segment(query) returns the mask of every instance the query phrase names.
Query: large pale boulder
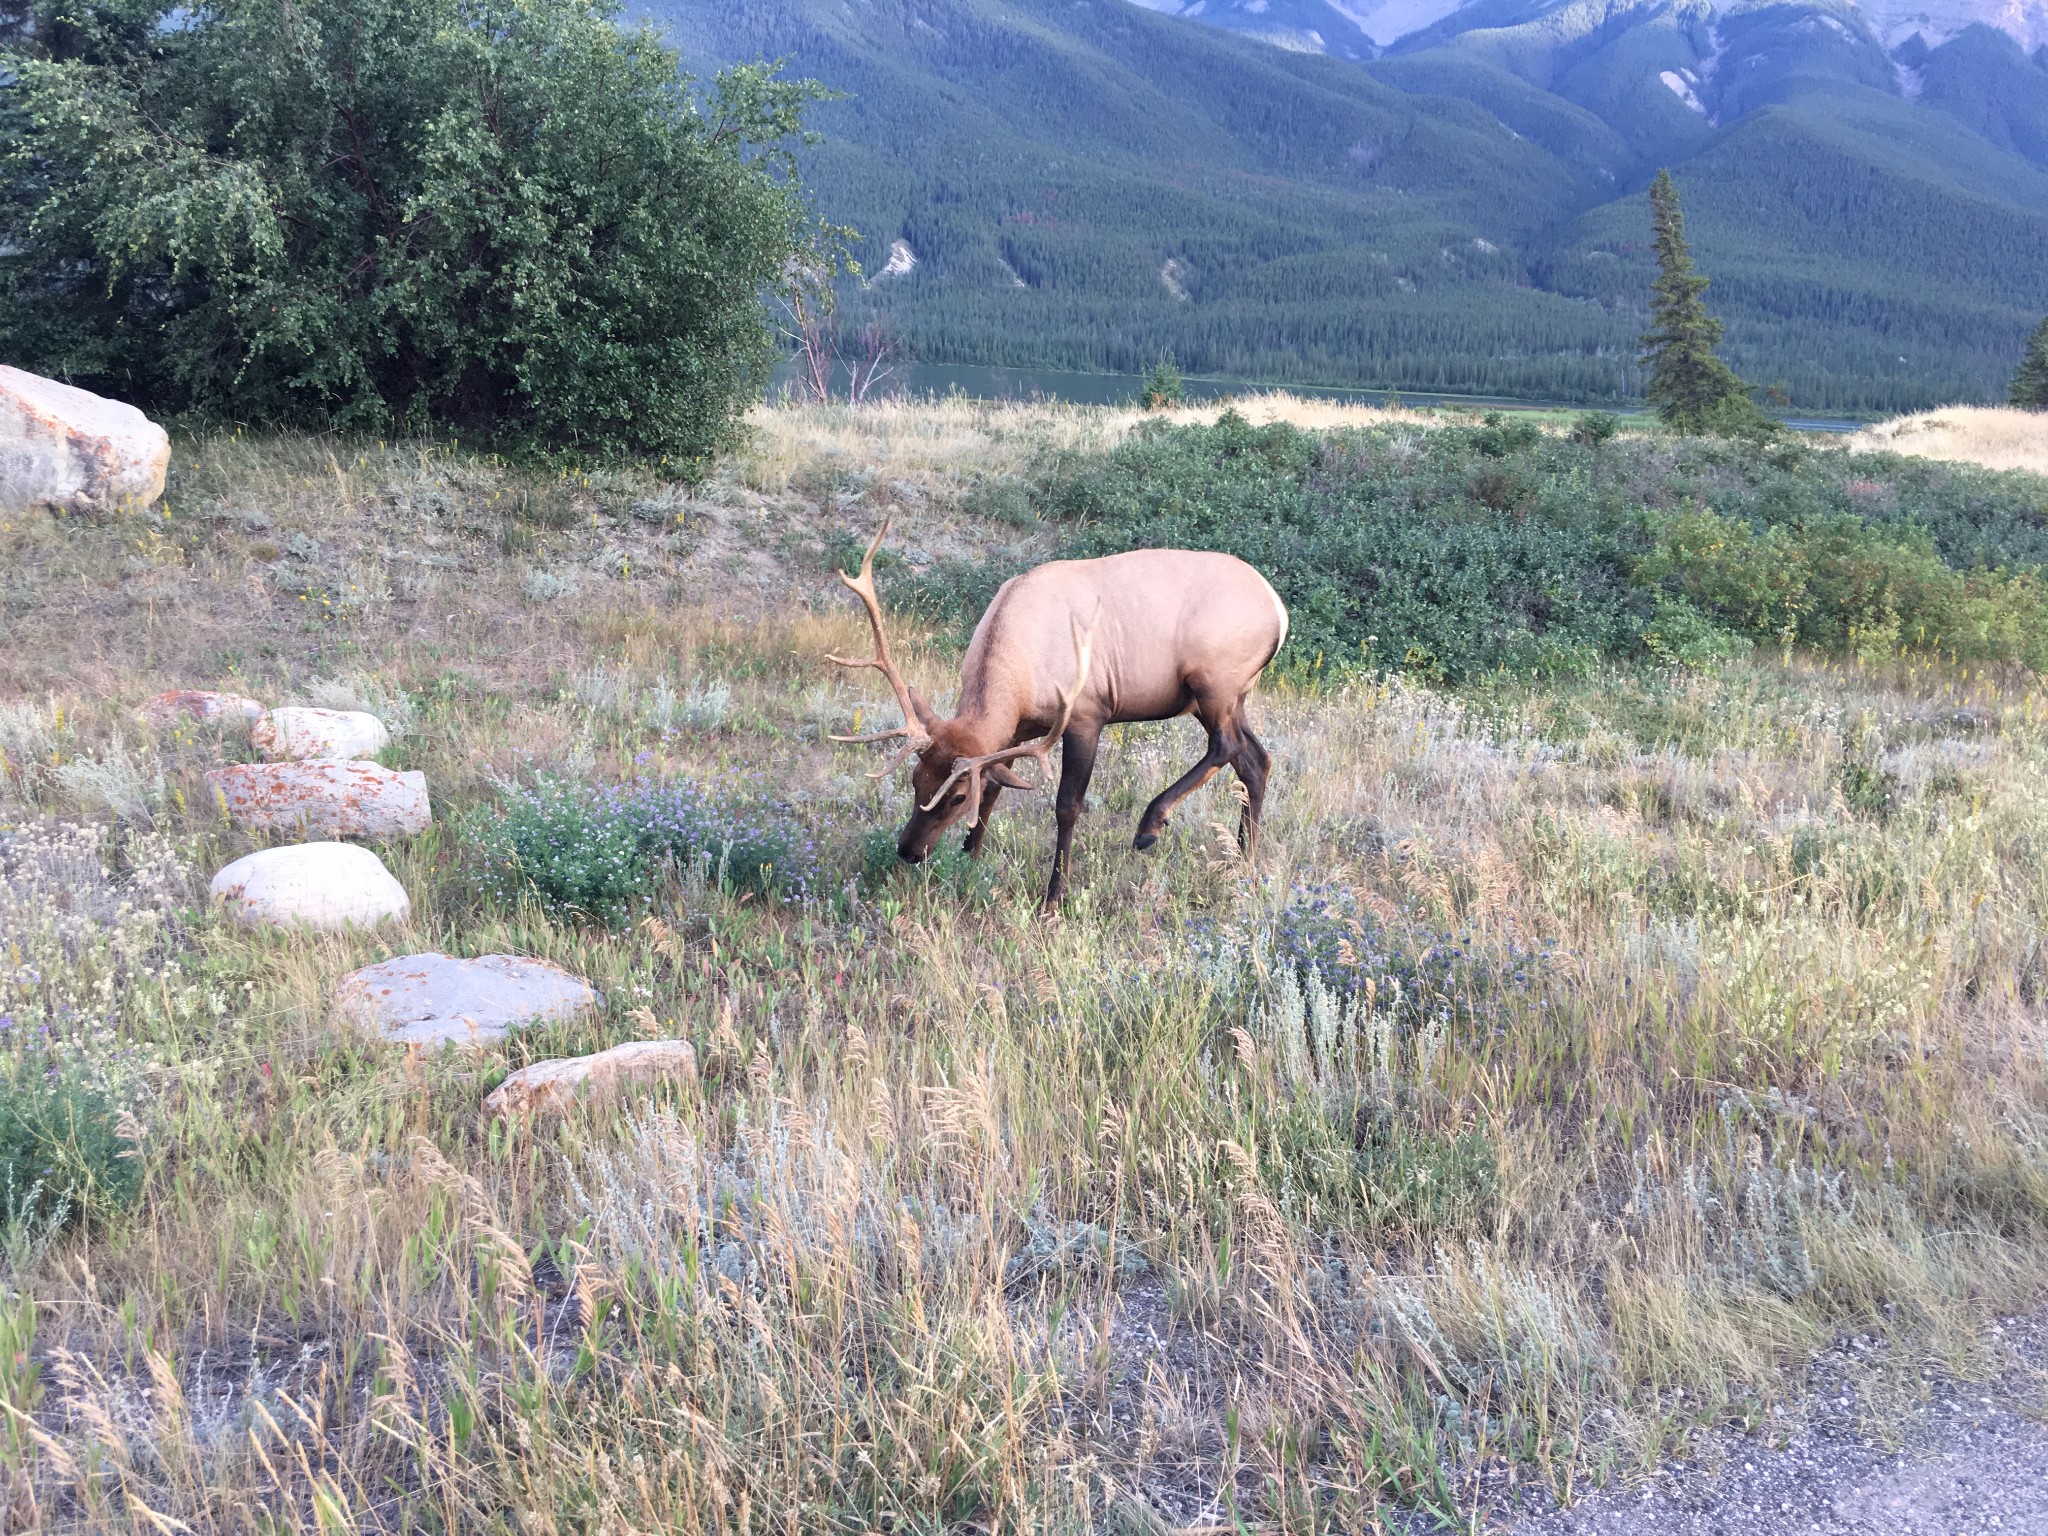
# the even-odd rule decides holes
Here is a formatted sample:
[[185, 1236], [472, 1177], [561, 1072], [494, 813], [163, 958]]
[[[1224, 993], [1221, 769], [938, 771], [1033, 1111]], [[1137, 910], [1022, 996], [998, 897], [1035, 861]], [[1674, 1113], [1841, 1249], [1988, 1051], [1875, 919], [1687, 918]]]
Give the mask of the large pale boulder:
[[251, 743], [266, 761], [303, 760], [347, 760], [369, 758], [389, 744], [390, 734], [378, 717], [363, 711], [344, 711], [303, 707], [283, 707], [271, 710], [251, 728]]
[[498, 1117], [565, 1112], [581, 1098], [589, 1102], [614, 1097], [628, 1088], [649, 1085], [667, 1078], [694, 1079], [697, 1069], [695, 1050], [689, 1042], [676, 1040], [634, 1041], [586, 1056], [539, 1061], [510, 1074], [484, 1101], [485, 1112]]
[[233, 765], [209, 771], [205, 779], [218, 804], [237, 825], [251, 831], [289, 833], [308, 838], [383, 838], [420, 833], [432, 822], [425, 775], [416, 771], [398, 772], [367, 761], [318, 761]]
[[180, 689], [158, 694], [140, 707], [137, 713], [144, 723], [158, 730], [167, 729], [187, 720], [203, 723], [239, 721], [254, 722], [264, 715], [264, 706], [258, 701], [236, 694], [204, 690]]
[[455, 959], [439, 953], [420, 953], [366, 966], [341, 979], [334, 996], [335, 1013], [344, 1021], [391, 1042], [412, 1045], [464, 1044], [481, 1046], [502, 1039], [509, 1031], [536, 1023], [566, 1020], [600, 1004], [600, 998], [584, 981], [548, 962], [510, 955], [488, 955], [473, 959]]
[[248, 926], [303, 926], [323, 930], [374, 926], [387, 921], [403, 921], [409, 914], [409, 897], [373, 851], [340, 842], [317, 842], [262, 850], [239, 859], [222, 869], [211, 882], [211, 895], [227, 903], [236, 919]]
[[0, 510], [17, 511], [39, 506], [66, 512], [101, 514], [144, 508], [162, 496], [169, 459], [168, 434], [135, 407], [8, 366], [0, 365]]

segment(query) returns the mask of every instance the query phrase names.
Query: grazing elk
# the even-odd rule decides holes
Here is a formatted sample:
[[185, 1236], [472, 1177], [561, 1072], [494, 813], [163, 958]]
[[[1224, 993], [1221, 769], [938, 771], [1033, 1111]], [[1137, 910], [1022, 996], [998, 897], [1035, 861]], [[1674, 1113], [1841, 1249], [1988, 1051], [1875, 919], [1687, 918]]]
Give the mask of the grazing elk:
[[885, 519], [855, 576], [839, 575], [866, 608], [876, 646], [873, 658], [828, 657], [840, 666], [876, 668], [888, 679], [904, 717], [903, 726], [839, 741], [870, 742], [902, 738], [913, 765], [914, 809], [897, 842], [904, 861], [922, 862], [945, 829], [965, 816], [967, 853], [977, 855], [1000, 791], [1035, 787], [1009, 766], [1031, 757], [1049, 775], [1053, 743], [1064, 743], [1056, 812], [1057, 837], [1046, 908], [1061, 900], [1072, 833], [1092, 774], [1100, 731], [1109, 723], [1165, 720], [1193, 711], [1209, 734], [1202, 759], [1150, 803], [1138, 822], [1134, 847], [1152, 847], [1175, 805], [1229, 763], [1245, 788], [1239, 844], [1254, 854], [1270, 759], [1247, 722], [1245, 704], [1255, 682], [1287, 637], [1288, 613], [1272, 587], [1249, 565], [1226, 554], [1158, 549], [1042, 565], [1005, 583], [977, 626], [965, 659], [956, 715], [942, 719], [904, 679], [891, 658], [871, 567], [889, 524]]

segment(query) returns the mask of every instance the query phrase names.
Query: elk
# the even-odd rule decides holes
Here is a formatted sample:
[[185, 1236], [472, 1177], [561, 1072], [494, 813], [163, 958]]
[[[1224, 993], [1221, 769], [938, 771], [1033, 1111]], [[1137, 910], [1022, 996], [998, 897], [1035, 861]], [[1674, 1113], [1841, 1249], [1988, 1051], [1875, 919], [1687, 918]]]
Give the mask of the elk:
[[[1245, 789], [1238, 842], [1253, 857], [1271, 759], [1246, 720], [1246, 702], [1258, 678], [1287, 637], [1288, 612], [1271, 585], [1251, 566], [1227, 554], [1164, 549], [1139, 550], [1098, 559], [1048, 562], [1004, 583], [977, 626], [964, 661], [956, 714], [943, 719], [903, 677], [890, 652], [871, 567], [890, 523], [886, 520], [866, 550], [858, 575], [838, 574], [866, 609], [876, 652], [871, 658], [827, 657], [837, 665], [882, 671], [902, 712], [902, 726], [836, 741], [868, 743], [900, 739], [912, 767], [913, 810], [897, 841], [898, 856], [909, 864], [921, 862], [948, 827], [966, 818], [965, 852], [976, 856], [1002, 790], [1039, 788], [1050, 777], [1052, 747], [1063, 745], [1056, 809], [1057, 836], [1045, 910], [1056, 909], [1064, 894], [1070, 844], [1093, 771], [1101, 730], [1110, 723], [1166, 720], [1192, 712], [1208, 733], [1208, 749], [1196, 764], [1149, 803], [1138, 822], [1133, 846], [1141, 851], [1155, 844], [1175, 805], [1228, 763]], [[1015, 771], [1028, 758], [1040, 765], [1038, 786]]]

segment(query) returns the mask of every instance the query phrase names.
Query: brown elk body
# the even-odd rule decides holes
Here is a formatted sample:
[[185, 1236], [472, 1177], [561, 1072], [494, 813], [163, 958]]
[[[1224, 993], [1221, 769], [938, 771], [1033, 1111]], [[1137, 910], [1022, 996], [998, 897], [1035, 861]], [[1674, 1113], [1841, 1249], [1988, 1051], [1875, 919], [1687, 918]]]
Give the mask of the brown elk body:
[[1150, 802], [1139, 821], [1133, 846], [1151, 847], [1176, 804], [1228, 763], [1246, 790], [1238, 835], [1246, 853], [1254, 853], [1270, 760], [1246, 718], [1246, 699], [1287, 634], [1287, 611], [1266, 579], [1244, 561], [1219, 553], [1159, 549], [1042, 565], [1005, 583], [978, 624], [964, 662], [956, 714], [943, 719], [902, 679], [890, 656], [872, 580], [872, 557], [888, 527], [885, 522], [856, 577], [841, 576], [867, 607], [876, 642], [874, 659], [831, 658], [843, 665], [876, 667], [887, 675], [905, 717], [904, 727], [849, 740], [904, 738], [914, 763], [915, 807], [897, 842], [901, 859], [919, 863], [949, 826], [967, 819], [966, 852], [976, 855], [1002, 789], [1033, 787], [1008, 765], [1030, 756], [1049, 772], [1052, 745], [1064, 746], [1056, 808], [1057, 837], [1046, 906], [1057, 904], [1064, 891], [1070, 844], [1092, 774], [1101, 730], [1110, 723], [1164, 720], [1192, 712], [1208, 732], [1208, 750], [1190, 770]]

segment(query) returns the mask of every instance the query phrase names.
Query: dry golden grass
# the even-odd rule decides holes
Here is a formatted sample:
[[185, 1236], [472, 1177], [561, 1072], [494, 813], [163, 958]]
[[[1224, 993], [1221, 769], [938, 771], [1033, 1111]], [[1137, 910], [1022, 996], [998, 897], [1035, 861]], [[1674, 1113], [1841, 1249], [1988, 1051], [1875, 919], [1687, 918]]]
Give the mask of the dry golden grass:
[[994, 477], [1027, 473], [1051, 453], [1097, 451], [1112, 447], [1143, 421], [1210, 424], [1230, 409], [1258, 425], [1285, 422], [1311, 431], [1408, 423], [1423, 428], [1444, 419], [1434, 411], [1359, 405], [1273, 392], [1159, 410], [1037, 402], [997, 402], [958, 397], [935, 400], [890, 400], [859, 406], [761, 406], [749, 416], [755, 442], [744, 458], [746, 480], [757, 488], [782, 490], [831, 465], [887, 480], [907, 475], [965, 486]]
[[[978, 469], [1126, 429], [1059, 411], [948, 406], [769, 422], [791, 437], [684, 497], [628, 480], [556, 486], [407, 449], [344, 459], [318, 443], [188, 445], [193, 468], [168, 522], [13, 530], [11, 691], [0, 704], [0, 825], [129, 816], [112, 869], [36, 855], [49, 885], [0, 910], [0, 1053], [46, 1021], [84, 1062], [140, 1092], [147, 1180], [138, 1206], [81, 1229], [0, 1222], [0, 1522], [9, 1530], [280, 1532], [1375, 1530], [1394, 1514], [1459, 1523], [1639, 1469], [1706, 1427], [1796, 1411], [1805, 1361], [1838, 1332], [1884, 1335], [1911, 1382], [1923, 1364], [1981, 1366], [1986, 1317], [2039, 1304], [2048, 1263], [2047, 695], [2033, 679], [1923, 664], [1866, 669], [1762, 661], [1710, 675], [1631, 672], [1452, 696], [1388, 678], [1256, 701], [1276, 769], [1261, 867], [1235, 856], [1229, 783], [1201, 791], [1150, 855], [1127, 846], [1138, 808], [1195, 755], [1187, 725], [1120, 727], [1107, 737], [1061, 921], [1036, 917], [1051, 829], [1044, 798], [1020, 796], [993, 823], [985, 866], [869, 867], [863, 834], [901, 820], [903, 787], [827, 737], [884, 696], [819, 659], [859, 636], [816, 556], [891, 508], [908, 547], [1005, 548], [1015, 532], [960, 507]], [[246, 748], [230, 733], [138, 734], [129, 707], [158, 686], [228, 684], [283, 699], [334, 679], [412, 720], [395, 753], [432, 782], [438, 827], [384, 852], [415, 904], [403, 929], [299, 942], [238, 931], [198, 904], [182, 916], [127, 864], [153, 847], [200, 878], [250, 845], [204, 811], [204, 768]], [[790, 909], [680, 873], [642, 923], [607, 931], [491, 897], [477, 855], [514, 782], [544, 771], [597, 782], [667, 774], [779, 796], [824, 842], [844, 892]], [[593, 979], [606, 1010], [467, 1057], [413, 1059], [335, 1030], [334, 980], [365, 961], [425, 949], [539, 954]], [[509, 1068], [638, 1036], [649, 1018], [698, 1047], [702, 1083], [511, 1133], [479, 1122], [482, 1097]], [[1344, 892], [1355, 921], [1322, 931], [1344, 995], [1281, 961], [1312, 926], [1311, 891]], [[0, 893], [27, 889], [27, 842], [0, 851]], [[918, 645], [918, 678], [944, 693], [952, 659]], [[532, 571], [574, 574], [574, 594], [526, 595]], [[836, 452], [891, 473], [816, 477]], [[663, 725], [659, 697], [704, 701]]]
[[1994, 470], [2020, 470], [2048, 476], [2048, 413], [1996, 407], [1955, 406], [1889, 420], [1858, 431], [1849, 441], [1853, 450], [1896, 452], [1919, 457], [1974, 463]]

